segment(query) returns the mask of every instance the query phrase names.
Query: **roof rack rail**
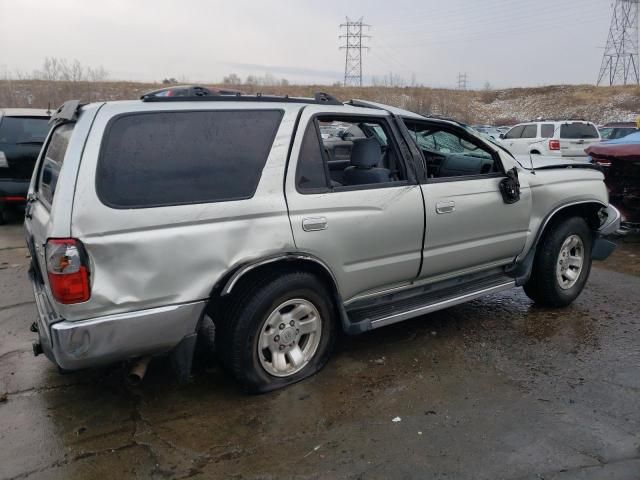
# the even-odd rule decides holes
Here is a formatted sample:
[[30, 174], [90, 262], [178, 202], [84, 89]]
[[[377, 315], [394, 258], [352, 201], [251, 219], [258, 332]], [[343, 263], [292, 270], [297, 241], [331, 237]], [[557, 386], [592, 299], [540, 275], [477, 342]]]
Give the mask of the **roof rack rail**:
[[157, 95], [167, 89], [158, 90], [146, 93], [139, 98], [144, 102], [190, 102], [194, 101], [203, 102], [217, 102], [230, 101], [237, 102], [296, 103], [315, 104], [338, 105], [344, 104], [328, 93], [320, 92], [315, 93], [313, 98], [296, 97], [272, 95], [266, 95], [259, 93], [252, 95], [246, 95], [239, 92], [230, 94], [226, 93], [220, 93], [209, 90], [204, 87], [192, 86], [188, 87], [195, 94], [175, 96]]
[[520, 122], [523, 123], [548, 122], [561, 122], [578, 121], [586, 122], [590, 121], [583, 118], [536, 118], [525, 122]]

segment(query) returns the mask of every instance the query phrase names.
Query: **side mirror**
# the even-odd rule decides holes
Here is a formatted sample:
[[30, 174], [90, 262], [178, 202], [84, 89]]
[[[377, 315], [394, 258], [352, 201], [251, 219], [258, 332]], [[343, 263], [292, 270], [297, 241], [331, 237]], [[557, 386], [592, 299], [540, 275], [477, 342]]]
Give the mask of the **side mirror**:
[[518, 172], [516, 166], [514, 168], [506, 172], [507, 177], [502, 180], [499, 185], [500, 189], [503, 199], [504, 203], [509, 204], [517, 203], [520, 199], [520, 185], [518, 176]]
[[499, 136], [500, 139], [504, 139], [505, 138], [505, 134], [503, 133], [502, 132]]

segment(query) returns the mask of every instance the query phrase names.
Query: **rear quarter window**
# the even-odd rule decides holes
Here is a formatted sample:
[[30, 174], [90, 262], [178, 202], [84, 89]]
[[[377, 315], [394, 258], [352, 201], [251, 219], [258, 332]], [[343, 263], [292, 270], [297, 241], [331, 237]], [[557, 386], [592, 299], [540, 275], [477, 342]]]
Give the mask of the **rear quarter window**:
[[102, 202], [114, 208], [139, 208], [198, 203], [219, 202], [251, 198], [255, 193], [283, 114], [281, 110], [265, 110], [241, 111], [180, 112], [154, 112], [119, 116], [110, 121], [105, 132], [98, 163], [96, 186], [98, 195]]
[[590, 139], [599, 138], [598, 132], [595, 126], [591, 124], [577, 123], [570, 123], [561, 125], [560, 132], [560, 138], [567, 139]]

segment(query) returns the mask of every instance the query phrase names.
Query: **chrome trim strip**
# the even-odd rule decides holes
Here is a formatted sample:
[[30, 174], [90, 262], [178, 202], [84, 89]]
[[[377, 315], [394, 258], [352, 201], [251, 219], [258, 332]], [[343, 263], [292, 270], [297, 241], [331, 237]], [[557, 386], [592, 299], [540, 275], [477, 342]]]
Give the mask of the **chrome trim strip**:
[[371, 322], [371, 329], [375, 329], [396, 323], [428, 313], [443, 309], [463, 303], [485, 295], [495, 293], [515, 287], [515, 281], [511, 281], [506, 283], [482, 289], [475, 292], [468, 293], [463, 295], [410, 310], [406, 312], [402, 312], [380, 319], [375, 320]]
[[295, 259], [311, 261], [318, 264], [324, 268], [331, 277], [337, 289], [338, 286], [337, 281], [335, 276], [329, 267], [321, 260], [309, 254], [295, 253], [287, 253], [259, 260], [253, 263], [250, 263], [240, 268], [232, 275], [223, 288], [221, 292], [221, 296], [225, 296], [229, 294], [240, 279], [247, 273], [257, 268], [265, 265], [283, 260]]

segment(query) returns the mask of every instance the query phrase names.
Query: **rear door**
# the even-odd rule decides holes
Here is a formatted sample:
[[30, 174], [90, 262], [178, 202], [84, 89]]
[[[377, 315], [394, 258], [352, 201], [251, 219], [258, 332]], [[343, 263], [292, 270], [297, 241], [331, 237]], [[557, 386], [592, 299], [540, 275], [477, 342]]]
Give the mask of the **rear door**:
[[[341, 293], [345, 301], [361, 293], [377, 290], [387, 286], [409, 283], [415, 279], [419, 272], [424, 224], [424, 210], [420, 188], [407, 165], [407, 159], [402, 151], [388, 113], [364, 108], [350, 109], [342, 107], [335, 114], [327, 113], [326, 107], [309, 106], [303, 111], [294, 143], [286, 181], [286, 194], [292, 230], [297, 248], [318, 258], [329, 266], [335, 276]], [[362, 133], [362, 138], [353, 138], [354, 142], [368, 138], [380, 138], [380, 153], [376, 168], [389, 173], [388, 180], [357, 184], [344, 184], [338, 180], [345, 177], [343, 173], [331, 168], [328, 162], [333, 161], [320, 141], [319, 125], [338, 121], [357, 125]]]
[[587, 156], [584, 150], [591, 145], [600, 142], [600, 135], [597, 129], [593, 124], [586, 122], [567, 122], [560, 125], [560, 147], [562, 156], [567, 157], [574, 157]]
[[[51, 128], [40, 153], [31, 179], [28, 201], [25, 214], [25, 230], [26, 240], [30, 248], [34, 268], [46, 272], [44, 253], [44, 246], [49, 238], [65, 238], [71, 236], [71, 217], [76, 178], [85, 141], [96, 113], [102, 104], [93, 104], [77, 112], [72, 108], [68, 113], [72, 114], [73, 119], [60, 120]], [[46, 283], [46, 274], [42, 280]]]

